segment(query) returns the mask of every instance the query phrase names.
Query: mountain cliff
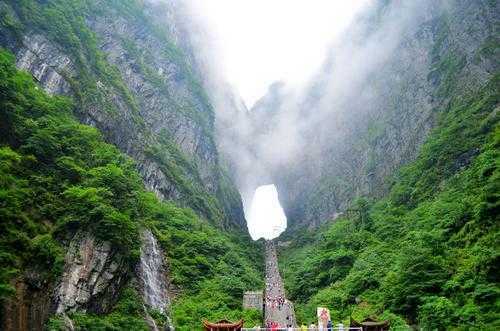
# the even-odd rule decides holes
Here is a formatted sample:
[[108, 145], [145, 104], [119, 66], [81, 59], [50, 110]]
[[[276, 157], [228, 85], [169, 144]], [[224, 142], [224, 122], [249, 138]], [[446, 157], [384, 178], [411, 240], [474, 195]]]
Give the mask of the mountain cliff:
[[[473, 94], [485, 85], [498, 70], [496, 45], [498, 41], [498, 3], [487, 1], [424, 1], [412, 4], [389, 2], [378, 2], [357, 18], [330, 52], [325, 64], [307, 87], [297, 93], [289, 90], [284, 86], [271, 88], [269, 94], [256, 104], [251, 111], [256, 131], [254, 139], [277, 145], [276, 155], [292, 147], [283, 160], [279, 160], [273, 155], [267, 156], [265, 148], [261, 153], [264, 165], [278, 189], [280, 199], [288, 219], [289, 231], [318, 226], [346, 211], [357, 196], [364, 196], [380, 198], [390, 189], [394, 172], [415, 159], [440, 115], [455, 97]], [[281, 139], [279, 144], [269, 142]]]
[[[172, 1], [0, 1], [1, 91], [1, 123], [2, 219], [0, 295], [2, 329], [9, 330], [133, 328], [138, 329], [163, 329], [175, 324], [180, 330], [198, 328], [200, 319], [240, 316], [242, 291], [260, 286], [260, 255], [247, 233], [240, 196], [223, 166], [215, 141], [214, 111], [182, 25], [180, 2]], [[246, 312], [249, 323], [259, 319], [258, 314]], [[213, 310], [205, 311], [203, 305], [212, 305]]]
[[72, 96], [77, 100], [77, 115], [81, 122], [97, 127], [108, 141], [136, 160], [145, 185], [161, 199], [172, 199], [196, 209], [203, 216], [226, 227], [246, 228], [237, 190], [231, 184], [221, 167], [213, 135], [214, 119], [213, 109], [201, 84], [201, 79], [193, 68], [185, 45], [176, 41], [185, 39], [174, 18], [175, 3], [159, 4], [135, 1], [97, 2], [87, 1], [66, 3], [60, 2], [2, 2], [2, 45], [16, 54], [16, 63], [19, 68], [30, 71], [38, 82], [50, 93]]

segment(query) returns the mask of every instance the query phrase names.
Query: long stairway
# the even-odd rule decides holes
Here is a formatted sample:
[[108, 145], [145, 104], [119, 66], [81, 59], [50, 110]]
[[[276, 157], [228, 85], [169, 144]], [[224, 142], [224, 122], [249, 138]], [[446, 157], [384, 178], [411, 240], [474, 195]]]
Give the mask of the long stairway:
[[265, 309], [264, 318], [265, 326], [269, 326], [271, 322], [278, 323], [278, 326], [282, 328], [290, 326], [296, 327], [295, 315], [293, 305], [286, 297], [282, 279], [279, 272], [276, 250], [273, 241], [266, 241], [265, 245], [266, 281], [266, 286], [264, 296]]

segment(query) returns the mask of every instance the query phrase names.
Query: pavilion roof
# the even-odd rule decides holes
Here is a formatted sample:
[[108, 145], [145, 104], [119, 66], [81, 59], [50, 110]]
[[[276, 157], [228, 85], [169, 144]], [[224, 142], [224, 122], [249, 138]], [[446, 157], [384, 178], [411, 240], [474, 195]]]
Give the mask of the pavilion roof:
[[210, 322], [206, 320], [203, 321], [203, 323], [205, 330], [212, 331], [236, 331], [241, 330], [242, 326], [243, 326], [244, 320], [240, 320], [234, 323], [227, 320], [221, 320], [215, 323]]

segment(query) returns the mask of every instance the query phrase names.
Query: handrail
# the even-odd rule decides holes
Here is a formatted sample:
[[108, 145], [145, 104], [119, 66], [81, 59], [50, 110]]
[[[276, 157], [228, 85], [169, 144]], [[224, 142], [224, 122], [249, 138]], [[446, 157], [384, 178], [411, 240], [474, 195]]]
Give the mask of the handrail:
[[[362, 327], [338, 327], [324, 328], [320, 329], [319, 327], [311, 328], [308, 327], [307, 330], [310, 331], [362, 331]], [[240, 330], [245, 331], [302, 331], [303, 329], [299, 327], [297, 328], [243, 328]]]

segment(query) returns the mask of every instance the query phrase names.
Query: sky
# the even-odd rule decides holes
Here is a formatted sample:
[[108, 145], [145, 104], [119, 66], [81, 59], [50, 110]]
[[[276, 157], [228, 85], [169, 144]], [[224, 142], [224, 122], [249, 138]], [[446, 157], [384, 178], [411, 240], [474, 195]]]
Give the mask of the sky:
[[221, 57], [219, 63], [226, 79], [234, 86], [249, 108], [264, 94], [271, 83], [280, 80], [292, 85], [298, 85], [306, 81], [322, 63], [328, 46], [334, 38], [338, 36], [358, 11], [368, 0], [192, 0], [198, 8], [200, 16], [207, 22]]
[[250, 234], [253, 239], [258, 239], [262, 237], [266, 239], [272, 239], [276, 237], [286, 229], [286, 217], [283, 210], [278, 201], [278, 194], [275, 185], [265, 185], [257, 188], [253, 197], [249, 213], [246, 215]]
[[[290, 87], [295, 88], [307, 83], [324, 62], [329, 46], [339, 37], [355, 16], [370, 0], [189, 0], [196, 16], [204, 22], [210, 42], [210, 53], [215, 54], [215, 69], [224, 81], [228, 82], [249, 108], [267, 92], [269, 85], [277, 81], [282, 81]], [[269, 239], [277, 237], [286, 227], [286, 218], [279, 203], [276, 189], [273, 184], [257, 188], [249, 207], [244, 207], [250, 234], [255, 239], [262, 237]]]

